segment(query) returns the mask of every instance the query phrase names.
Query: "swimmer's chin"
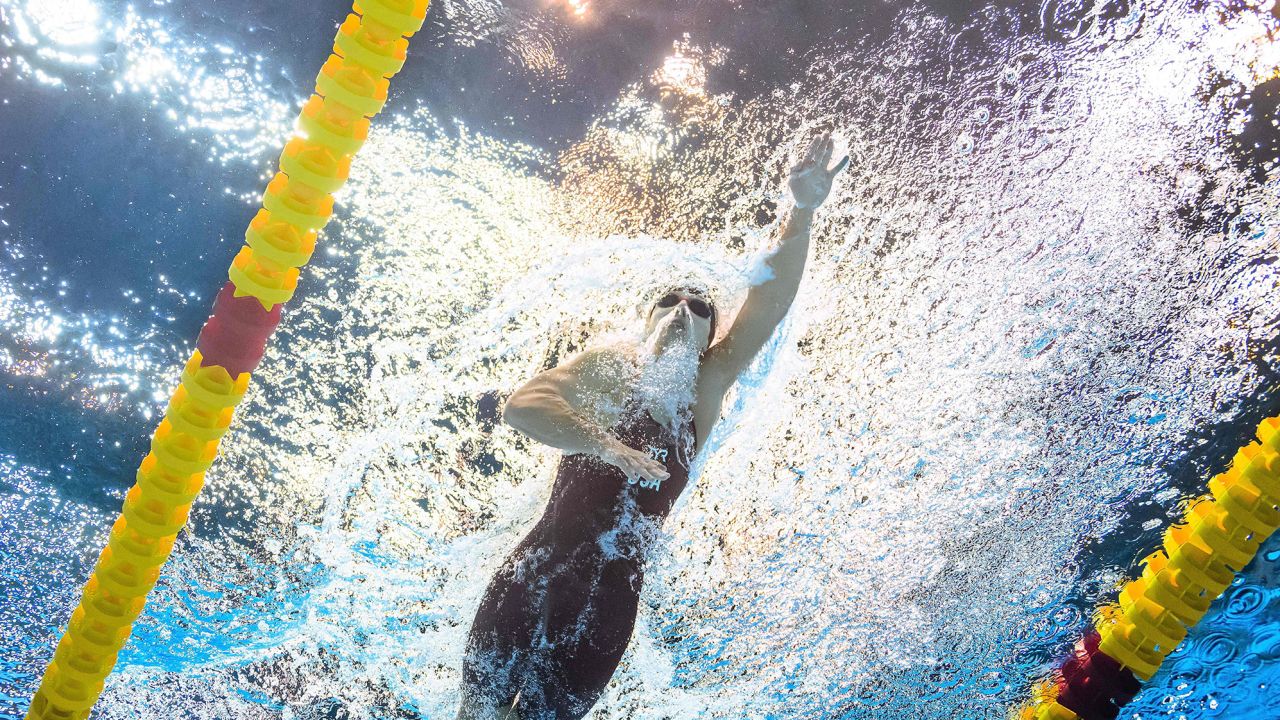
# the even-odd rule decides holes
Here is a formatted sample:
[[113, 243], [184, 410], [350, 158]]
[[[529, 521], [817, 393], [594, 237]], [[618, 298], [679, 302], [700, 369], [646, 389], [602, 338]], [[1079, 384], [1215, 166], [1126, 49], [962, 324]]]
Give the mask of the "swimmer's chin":
[[695, 350], [688, 320], [682, 321], [672, 318], [655, 329], [647, 340], [646, 345], [652, 352], [660, 353], [672, 350], [685, 349]]

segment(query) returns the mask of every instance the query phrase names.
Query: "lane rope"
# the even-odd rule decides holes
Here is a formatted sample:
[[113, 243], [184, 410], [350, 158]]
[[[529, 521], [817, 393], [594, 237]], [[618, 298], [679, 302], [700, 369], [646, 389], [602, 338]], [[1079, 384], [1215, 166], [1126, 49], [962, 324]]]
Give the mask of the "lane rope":
[[1238, 450], [1227, 470], [1208, 481], [1209, 493], [1189, 503], [1182, 521], [1166, 529], [1161, 548], [1144, 558], [1142, 574], [1122, 588], [1117, 601], [1097, 609], [1094, 628], [1076, 644], [1070, 656], [1032, 689], [1032, 699], [1010, 715], [1017, 720], [1113, 720], [1141, 688], [1141, 681], [1151, 680], [1165, 659], [1186, 637], [1188, 629], [1198, 624], [1214, 600], [1219, 597], [1256, 554], [1261, 544], [1280, 526], [1280, 416], [1262, 420], [1256, 432], [1257, 440]]
[[245, 243], [233, 260], [228, 275], [157, 429], [109, 537], [28, 710], [26, 720], [80, 720], [89, 716], [146, 601], [203, 485], [205, 473], [217, 457], [219, 444], [280, 319], [282, 305], [295, 294], [300, 268], [312, 258], [318, 234], [333, 214], [333, 194], [346, 182], [353, 157], [368, 136], [370, 120], [387, 102], [389, 81], [404, 66], [409, 38], [423, 26], [429, 0], [358, 0], [335, 36], [333, 51], [318, 74], [314, 93], [305, 104], [298, 120], [299, 134], [288, 141], [279, 160], [279, 171], [267, 186], [260, 209], [246, 230]]

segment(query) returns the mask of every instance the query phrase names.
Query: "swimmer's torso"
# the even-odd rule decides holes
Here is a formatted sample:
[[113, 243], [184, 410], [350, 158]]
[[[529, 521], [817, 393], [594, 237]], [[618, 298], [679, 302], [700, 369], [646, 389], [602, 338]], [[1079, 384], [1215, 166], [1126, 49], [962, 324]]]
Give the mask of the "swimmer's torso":
[[576, 533], [585, 537], [596, 531], [604, 532], [625, 521], [661, 522], [669, 512], [687, 483], [694, 452], [695, 429], [691, 413], [687, 411], [675, 419], [677, 426], [674, 431], [654, 420], [650, 412], [633, 399], [627, 406], [612, 430], [623, 443], [646, 454], [664, 465], [671, 477], [661, 481], [628, 480], [621, 470], [604, 462], [594, 455], [582, 454], [565, 455], [561, 459], [543, 521], [560, 534]]
[[498, 705], [521, 693], [522, 718], [574, 718], [583, 716], [605, 688], [630, 640], [642, 581], [645, 554], [657, 539], [659, 528], [688, 482], [696, 438], [692, 412], [682, 412], [674, 420], [674, 430], [657, 422], [634, 396], [626, 402], [612, 430], [621, 441], [662, 463], [670, 476], [659, 483], [630, 482], [620, 469], [586, 454], [564, 455], [559, 463], [549, 503], [542, 517], [501, 567], [487, 589], [471, 631], [464, 669], [466, 692], [486, 694]]

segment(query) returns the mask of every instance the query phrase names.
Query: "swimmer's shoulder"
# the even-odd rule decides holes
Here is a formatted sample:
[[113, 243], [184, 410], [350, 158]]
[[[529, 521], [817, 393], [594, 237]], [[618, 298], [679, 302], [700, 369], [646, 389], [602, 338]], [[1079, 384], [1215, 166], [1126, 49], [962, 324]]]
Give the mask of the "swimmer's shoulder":
[[547, 373], [558, 377], [563, 396], [574, 409], [601, 426], [610, 427], [620, 415], [633, 386], [638, 369], [635, 363], [634, 351], [622, 343], [609, 343], [591, 347], [569, 358], [562, 364]]
[[604, 343], [588, 348], [570, 360], [583, 389], [605, 392], [613, 390], [625, 391], [630, 388], [639, 370], [639, 358], [638, 351], [634, 344], [622, 341]]

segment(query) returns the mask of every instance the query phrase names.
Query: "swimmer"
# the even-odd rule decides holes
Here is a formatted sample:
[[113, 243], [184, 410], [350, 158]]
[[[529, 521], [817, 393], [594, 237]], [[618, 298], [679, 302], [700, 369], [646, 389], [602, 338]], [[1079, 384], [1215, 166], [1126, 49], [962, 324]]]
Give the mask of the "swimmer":
[[591, 348], [527, 381], [507, 399], [501, 416], [508, 424], [536, 440], [563, 451], [547, 508], [538, 522], [503, 563], [487, 587], [470, 630], [463, 665], [462, 703], [457, 720], [570, 720], [584, 717], [606, 688], [630, 640], [635, 621], [646, 552], [688, 480], [689, 469], [720, 416], [725, 394], [784, 319], [800, 283], [808, 252], [811, 220], [849, 158], [828, 169], [834, 143], [826, 132], [815, 137], [788, 176], [794, 202], [768, 260], [774, 277], [751, 288], [731, 328], [716, 342], [717, 311], [703, 289], [679, 285], [657, 294], [648, 316], [644, 343]]

